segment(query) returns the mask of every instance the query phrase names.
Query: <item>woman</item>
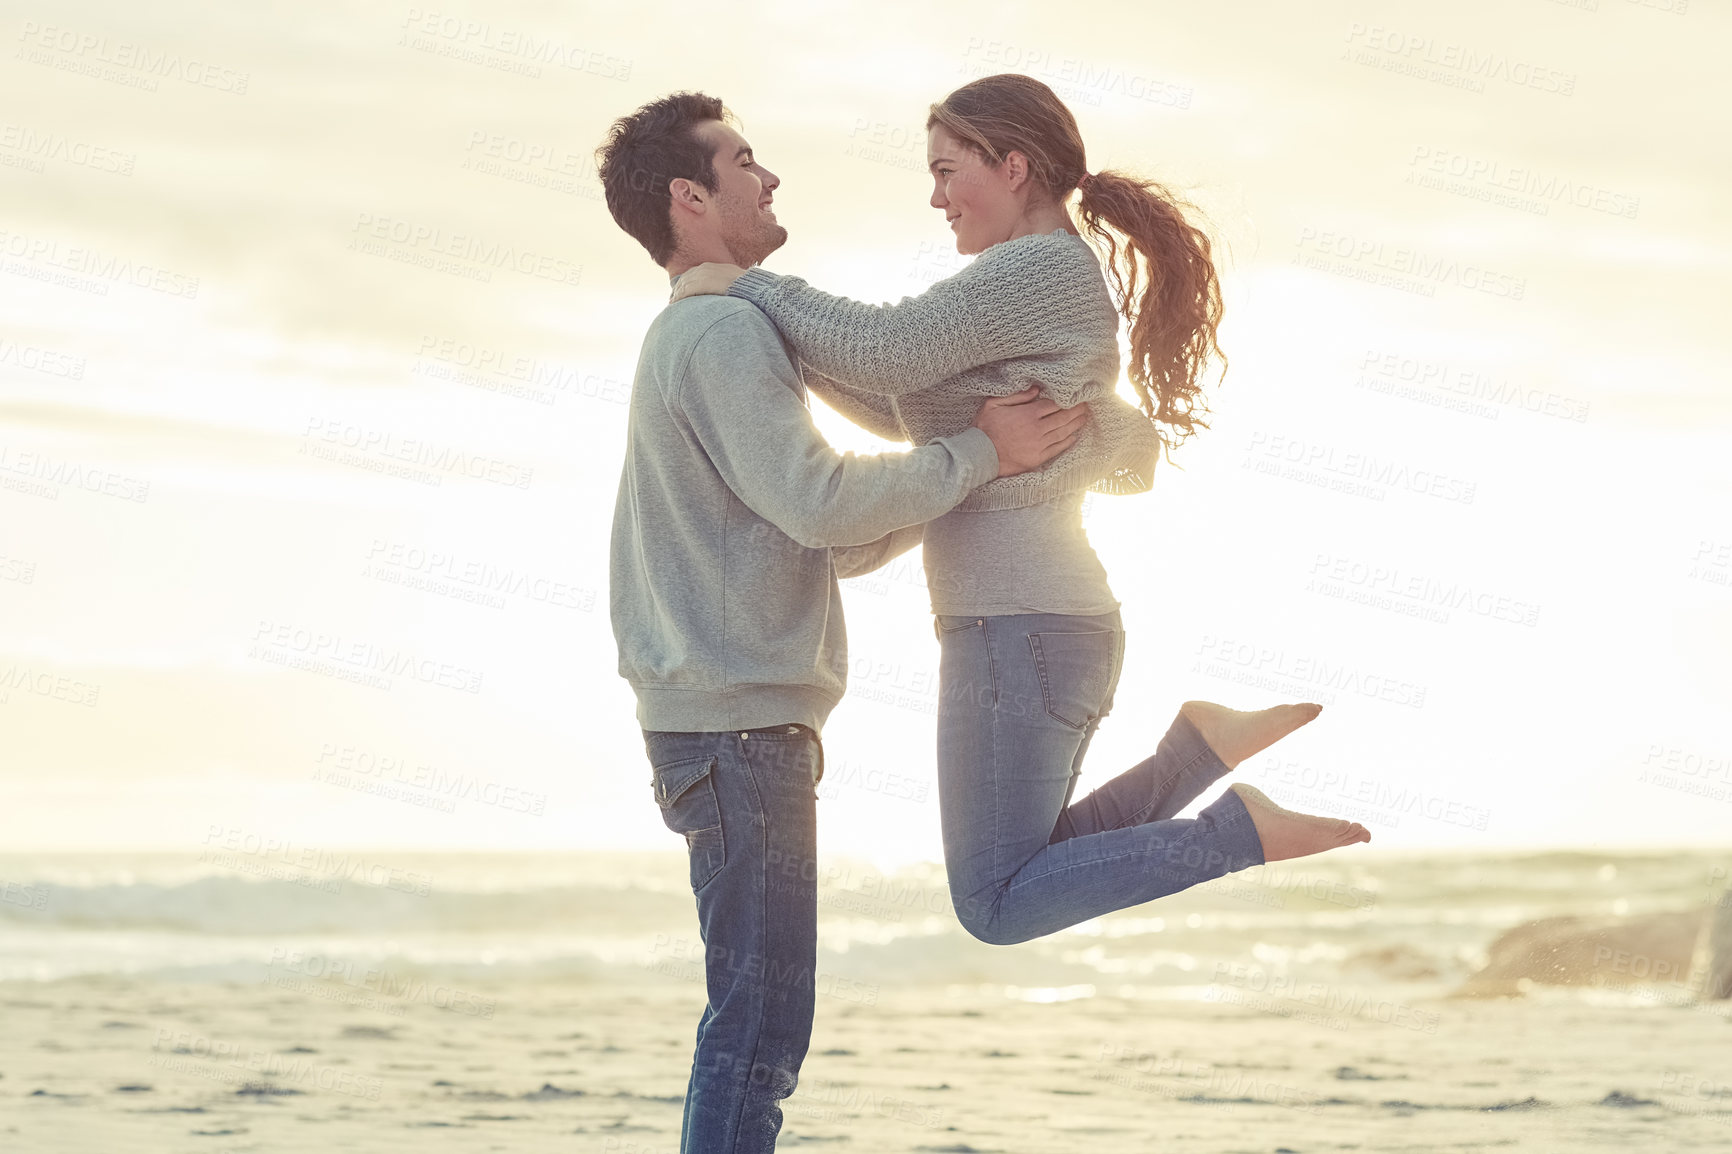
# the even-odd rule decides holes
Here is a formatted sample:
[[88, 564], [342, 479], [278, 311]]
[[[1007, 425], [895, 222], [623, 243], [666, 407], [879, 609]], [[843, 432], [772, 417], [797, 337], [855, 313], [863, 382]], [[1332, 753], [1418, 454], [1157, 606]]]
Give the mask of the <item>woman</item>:
[[[1020, 942], [1244, 868], [1370, 839], [1359, 824], [1286, 811], [1249, 785], [1235, 784], [1191, 820], [1172, 816], [1232, 767], [1317, 715], [1320, 705], [1288, 705], [1246, 714], [1206, 702], [1185, 702], [1154, 755], [1073, 804], [1071, 798], [1089, 740], [1112, 706], [1125, 643], [1116, 601], [1080, 523], [1083, 491], [1144, 492], [1157, 458], [1195, 430], [1202, 372], [1212, 352], [1222, 304], [1207, 241], [1159, 186], [1114, 171], [1089, 175], [1073, 115], [1045, 84], [1011, 73], [970, 82], [933, 106], [927, 124], [934, 207], [945, 213], [962, 254], [980, 254], [967, 268], [894, 306], [874, 306], [820, 293], [798, 278], [714, 263], [681, 276], [674, 297], [726, 292], [757, 304], [795, 349], [806, 385], [855, 422], [887, 438], [922, 442], [967, 428], [983, 396], [1010, 396], [1036, 383], [1062, 406], [1089, 401], [1093, 418], [1073, 445], [1042, 469], [982, 484], [949, 514], [886, 539], [863, 570], [921, 539], [941, 651], [937, 762], [944, 842], [953, 902], [964, 927], [988, 943]], [[1119, 315], [1130, 323], [1130, 375], [1143, 411], [1116, 397]], [[1065, 202], [1075, 188], [1080, 221], [1105, 250], [1118, 305]]]

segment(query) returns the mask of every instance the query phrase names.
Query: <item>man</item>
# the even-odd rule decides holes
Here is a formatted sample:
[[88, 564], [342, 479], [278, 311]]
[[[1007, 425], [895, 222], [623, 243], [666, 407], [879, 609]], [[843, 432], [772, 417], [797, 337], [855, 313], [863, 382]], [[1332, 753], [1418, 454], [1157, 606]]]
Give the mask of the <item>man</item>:
[[[633, 685], [657, 802], [669, 828], [685, 837], [705, 954], [707, 992], [685, 1104], [683, 1152], [771, 1152], [811, 1034], [815, 957], [815, 785], [822, 773], [821, 727], [844, 691], [847, 653], [837, 578], [871, 570], [918, 542], [920, 524], [953, 508], [975, 485], [1038, 467], [1073, 443], [1087, 406], [1063, 410], [1035, 390], [983, 402], [973, 427], [906, 452], [864, 457], [831, 449], [813, 426], [798, 370], [772, 324], [752, 304], [730, 297], [702, 296], [671, 304], [650, 324], [637, 365], [611, 542], [610, 603], [621, 674]], [[757, 264], [785, 242], [770, 203], [779, 179], [759, 163], [719, 99], [678, 92], [615, 122], [596, 156], [610, 213], [673, 279], [703, 261]]]

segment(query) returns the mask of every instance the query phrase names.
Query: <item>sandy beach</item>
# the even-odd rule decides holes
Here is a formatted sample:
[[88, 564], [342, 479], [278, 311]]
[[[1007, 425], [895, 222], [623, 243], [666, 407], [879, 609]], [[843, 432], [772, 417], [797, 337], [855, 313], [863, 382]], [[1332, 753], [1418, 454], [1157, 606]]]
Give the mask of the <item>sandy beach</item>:
[[[1702, 1071], [1724, 1071], [1732, 1014], [1719, 1010], [1619, 1008], [1531, 1000], [1449, 1001], [1418, 1007], [1419, 1028], [1368, 1020], [1334, 1021], [1303, 1006], [1156, 1003], [1103, 996], [1046, 1004], [1009, 1000], [998, 990], [959, 989], [887, 994], [870, 1007], [821, 999], [813, 1053], [787, 1110], [782, 1148], [899, 1152], [1195, 1151], [1718, 1150], [1732, 1149], [1732, 1086], [1703, 1085]], [[211, 1151], [570, 1151], [657, 1154], [676, 1150], [683, 1077], [699, 995], [688, 983], [629, 986], [555, 982], [474, 990], [493, 1004], [488, 1018], [417, 1004], [361, 1005], [337, 983], [325, 996], [262, 985], [197, 985], [104, 978], [7, 988], [0, 1056], [0, 1147], [22, 1152]]]
[[[1689, 948], [1729, 877], [1723, 852], [1666, 853], [1382, 854], [1259, 867], [1017, 947], [987, 947], [959, 930], [935, 864], [877, 873], [859, 861], [827, 859], [821, 888], [816, 1028], [798, 1091], [788, 1100], [781, 1149], [1019, 1154], [1153, 1150], [1190, 1152], [1732, 1150], [1732, 1002], [1697, 998]], [[681, 854], [356, 855], [313, 865], [280, 855], [270, 860], [70, 856], [0, 857], [0, 1059], [0, 1151], [17, 1152], [581, 1151], [585, 1154], [667, 1154], [675, 1150], [704, 972]]]

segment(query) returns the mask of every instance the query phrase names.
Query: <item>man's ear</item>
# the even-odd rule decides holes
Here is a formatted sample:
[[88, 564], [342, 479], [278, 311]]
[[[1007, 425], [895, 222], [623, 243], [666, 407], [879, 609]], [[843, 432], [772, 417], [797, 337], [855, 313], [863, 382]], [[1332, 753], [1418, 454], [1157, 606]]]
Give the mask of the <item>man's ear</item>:
[[673, 178], [668, 185], [672, 207], [701, 215], [707, 211], [708, 192], [695, 182], [686, 178]]

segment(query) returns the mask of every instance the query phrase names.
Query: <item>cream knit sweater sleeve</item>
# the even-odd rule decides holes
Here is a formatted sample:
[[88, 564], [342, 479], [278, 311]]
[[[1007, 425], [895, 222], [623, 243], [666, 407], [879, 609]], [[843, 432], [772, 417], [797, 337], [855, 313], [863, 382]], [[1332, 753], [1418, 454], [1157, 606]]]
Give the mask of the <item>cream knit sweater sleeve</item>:
[[[873, 305], [821, 292], [798, 277], [779, 275], [755, 266], [737, 278], [727, 294], [749, 300], [769, 317], [806, 363], [857, 391], [896, 398], [922, 391], [970, 369], [993, 362], [1048, 354], [1074, 337], [1075, 315], [1098, 304], [1090, 282], [1099, 280], [1098, 265], [1078, 277], [1078, 260], [1094, 260], [1071, 237], [1049, 234], [1024, 237], [989, 248], [956, 274], [934, 283], [927, 291], [894, 304]], [[1041, 382], [1046, 394], [1066, 408], [1080, 400], [1085, 382], [1070, 374]]]

